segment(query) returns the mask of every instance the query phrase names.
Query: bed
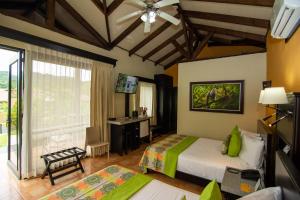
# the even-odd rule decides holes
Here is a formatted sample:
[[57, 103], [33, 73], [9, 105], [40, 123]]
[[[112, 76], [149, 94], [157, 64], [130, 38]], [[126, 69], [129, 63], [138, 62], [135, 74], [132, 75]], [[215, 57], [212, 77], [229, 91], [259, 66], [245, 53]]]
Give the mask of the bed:
[[178, 160], [177, 167], [177, 171], [203, 178], [209, 180], [216, 179], [221, 184], [226, 167], [227, 166], [239, 169], [247, 169], [252, 168], [244, 161], [238, 157], [230, 157], [226, 155], [220, 154], [223, 141], [204, 138], [200, 138], [192, 144], [184, 151], [179, 155]]
[[[249, 169], [253, 168], [246, 162], [239, 157], [231, 157], [221, 154], [222, 145], [223, 141], [205, 138], [198, 138], [189, 136], [175, 135], [171, 135], [164, 139], [147, 147], [139, 164], [142, 171], [146, 173], [151, 170], [165, 174], [170, 177], [175, 178], [175, 176], [181, 178], [185, 176], [194, 183], [199, 180], [193, 181], [191, 180], [196, 177], [206, 180], [217, 180], [217, 182], [221, 183], [223, 178], [224, 173], [227, 166], [240, 169]], [[173, 149], [180, 145], [187, 139], [190, 141], [174, 152]], [[171, 157], [167, 155], [171, 153]]]
[[50, 194], [41, 198], [41, 200], [54, 200], [97, 199], [103, 199], [101, 200], [109, 199], [111, 200], [116, 199], [120, 200], [124, 199], [139, 200], [180, 200], [184, 197], [188, 200], [199, 200], [199, 195], [172, 186], [138, 173], [132, 170], [117, 165], [113, 165], [92, 174], [80, 180]]

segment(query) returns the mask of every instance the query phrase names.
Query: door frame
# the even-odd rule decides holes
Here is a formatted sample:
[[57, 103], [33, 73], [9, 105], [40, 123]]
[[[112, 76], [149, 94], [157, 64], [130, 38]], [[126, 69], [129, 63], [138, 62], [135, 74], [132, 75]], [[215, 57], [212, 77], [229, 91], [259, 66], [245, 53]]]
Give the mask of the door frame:
[[[22, 128], [23, 108], [23, 102], [24, 82], [24, 75], [25, 53], [25, 49], [18, 48], [0, 44], [0, 49], [3, 49], [16, 52], [19, 53], [18, 64], [18, 72], [19, 74], [17, 83], [18, 85], [18, 122], [17, 120], [18, 128], [18, 138], [17, 161], [17, 166], [16, 166], [10, 162], [10, 149], [8, 145], [8, 151], [7, 164], [11, 170], [16, 176], [19, 180], [20, 179], [22, 178], [21, 174], [22, 166], [22, 156], [21, 152], [22, 148]], [[10, 144], [10, 137], [8, 137], [8, 144]], [[8, 113], [11, 108], [8, 105]], [[9, 85], [11, 84], [10, 81], [10, 75], [9, 78]], [[9, 95], [9, 99], [11, 94], [9, 90]], [[12, 62], [10, 65], [15, 62], [17, 61]]]

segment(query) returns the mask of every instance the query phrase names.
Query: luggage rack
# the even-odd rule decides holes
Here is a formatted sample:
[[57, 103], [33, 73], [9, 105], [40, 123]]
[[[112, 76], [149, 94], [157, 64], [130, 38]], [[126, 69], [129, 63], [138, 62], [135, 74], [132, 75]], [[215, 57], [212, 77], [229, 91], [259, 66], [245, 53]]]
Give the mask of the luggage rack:
[[[86, 151], [77, 147], [72, 147], [74, 148], [71, 148], [55, 152], [48, 154], [42, 155], [41, 158], [43, 158], [45, 163], [46, 169], [45, 169], [41, 178], [43, 179], [46, 175], [49, 175], [50, 181], [52, 185], [55, 185], [54, 180], [62, 177], [69, 174], [78, 171], [76, 170], [81, 170], [82, 173], [84, 173], [84, 170], [80, 160], [82, 158], [86, 155]], [[76, 167], [73, 169], [65, 172], [55, 176], [52, 175], [55, 173], [69, 168], [71, 167]]]

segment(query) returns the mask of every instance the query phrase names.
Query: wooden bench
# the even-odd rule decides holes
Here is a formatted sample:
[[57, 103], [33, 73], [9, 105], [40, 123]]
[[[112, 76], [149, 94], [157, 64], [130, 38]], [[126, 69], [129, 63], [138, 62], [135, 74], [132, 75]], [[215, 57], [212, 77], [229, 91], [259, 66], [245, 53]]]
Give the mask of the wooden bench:
[[[43, 179], [46, 175], [49, 175], [50, 181], [52, 185], [55, 185], [54, 180], [74, 172], [80, 169], [83, 174], [84, 170], [80, 160], [82, 158], [86, 155], [86, 151], [77, 147], [72, 147], [74, 148], [71, 148], [55, 152], [48, 154], [42, 155], [41, 158], [43, 158], [45, 163], [46, 169], [45, 169], [41, 178]], [[73, 169], [65, 172], [55, 176], [52, 175], [55, 173], [69, 168], [71, 167], [76, 167]]]

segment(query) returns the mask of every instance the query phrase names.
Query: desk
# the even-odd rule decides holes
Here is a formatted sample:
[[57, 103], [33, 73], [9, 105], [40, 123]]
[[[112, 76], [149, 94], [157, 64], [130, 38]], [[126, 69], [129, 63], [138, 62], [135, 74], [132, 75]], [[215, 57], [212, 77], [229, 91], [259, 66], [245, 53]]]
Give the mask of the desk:
[[116, 152], [120, 154], [122, 156], [125, 151], [125, 154], [127, 154], [130, 146], [131, 149], [136, 149], [139, 147], [140, 137], [140, 122], [144, 121], [148, 121], [149, 133], [150, 135], [150, 118], [152, 117], [140, 117], [138, 118], [119, 118], [115, 120], [108, 120], [107, 124], [110, 124], [111, 130], [110, 128], [111, 135], [110, 139], [111, 147], [111, 152]]

